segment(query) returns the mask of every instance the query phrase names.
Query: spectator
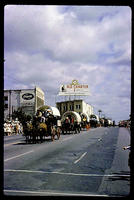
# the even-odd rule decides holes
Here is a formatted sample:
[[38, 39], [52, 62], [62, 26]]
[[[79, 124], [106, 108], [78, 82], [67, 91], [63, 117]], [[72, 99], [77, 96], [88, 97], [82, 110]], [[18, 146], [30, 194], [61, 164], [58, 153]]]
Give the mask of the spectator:
[[20, 132], [22, 135], [23, 131], [23, 127], [21, 123], [20, 124]]
[[6, 133], [9, 137], [11, 134], [11, 128], [9, 123], [8, 122], [6, 130]]
[[20, 123], [18, 123], [18, 134], [21, 134], [21, 130]]

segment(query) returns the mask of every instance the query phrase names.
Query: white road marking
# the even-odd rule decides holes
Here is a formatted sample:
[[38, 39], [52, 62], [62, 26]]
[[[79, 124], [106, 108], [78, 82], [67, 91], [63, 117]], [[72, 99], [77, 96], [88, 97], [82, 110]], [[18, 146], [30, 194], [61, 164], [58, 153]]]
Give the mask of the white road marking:
[[81, 174], [73, 173], [59, 172], [50, 172], [40, 171], [26, 170], [21, 170], [9, 169], [5, 169], [4, 172], [13, 172], [28, 173], [35, 173], [50, 174], [54, 174], [65, 175], [80, 176], [96, 177], [118, 177], [116, 176], [125, 177], [130, 177], [130, 175], [127, 175], [123, 174], [125, 175], [111, 174]]
[[30, 153], [35, 152], [33, 150], [22, 154], [20, 154], [16, 156], [14, 156], [10, 158], [4, 160], [4, 162], [6, 162], [15, 158], [17, 158]]
[[86, 151], [85, 153], [83, 153], [79, 159], [78, 159], [73, 163], [75, 164], [81, 160], [87, 153]]
[[91, 194], [77, 193], [70, 193], [60, 192], [44, 191], [43, 192], [41, 191], [37, 192], [39, 191], [30, 191], [16, 190], [4, 190], [4, 192], [11, 193], [24, 193], [29, 194], [27, 193], [31, 194], [35, 194], [42, 195], [40, 194], [45, 195], [55, 195], [70, 196], [93, 196], [98, 197], [96, 196], [101, 197], [109, 197], [109, 196], [104, 194], [104, 195], [95, 194]]

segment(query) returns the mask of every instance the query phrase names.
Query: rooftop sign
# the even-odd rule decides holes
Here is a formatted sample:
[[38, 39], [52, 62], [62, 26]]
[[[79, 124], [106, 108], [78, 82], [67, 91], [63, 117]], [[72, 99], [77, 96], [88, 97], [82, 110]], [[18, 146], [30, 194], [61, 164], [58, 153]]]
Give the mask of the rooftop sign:
[[83, 84], [79, 84], [77, 80], [73, 80], [71, 84], [66, 85], [62, 85], [60, 86], [60, 90], [59, 95], [62, 96], [69, 96], [73, 95], [80, 96], [86, 96], [90, 95], [88, 85]]

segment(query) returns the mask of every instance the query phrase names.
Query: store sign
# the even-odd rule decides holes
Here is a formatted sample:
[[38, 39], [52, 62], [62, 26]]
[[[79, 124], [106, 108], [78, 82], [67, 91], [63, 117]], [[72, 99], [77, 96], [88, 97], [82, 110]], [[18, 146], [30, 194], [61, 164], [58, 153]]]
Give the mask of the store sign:
[[60, 90], [59, 94], [61, 97], [61, 95], [65, 96], [68, 95], [72, 95], [85, 96], [90, 95], [88, 85], [83, 84], [79, 84], [77, 80], [73, 80], [71, 84], [66, 85], [62, 85], [60, 86]]
[[30, 100], [34, 98], [34, 95], [29, 93], [26, 93], [22, 95], [22, 98], [25, 100]]
[[35, 100], [35, 96], [34, 91], [26, 90], [28, 91], [21, 91], [20, 96], [20, 102], [21, 106], [30, 106], [34, 105]]

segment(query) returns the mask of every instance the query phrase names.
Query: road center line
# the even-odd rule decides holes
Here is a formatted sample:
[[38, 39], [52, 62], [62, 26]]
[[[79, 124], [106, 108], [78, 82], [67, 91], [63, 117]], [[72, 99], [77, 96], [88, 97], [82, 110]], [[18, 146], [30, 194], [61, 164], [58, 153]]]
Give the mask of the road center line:
[[73, 163], [75, 164], [81, 160], [87, 153], [86, 151], [85, 153], [83, 153], [79, 159], [78, 159]]
[[10, 158], [4, 160], [4, 162], [6, 162], [15, 158], [20, 157], [27, 154], [34, 152], [33, 150], [22, 154], [20, 154], [16, 156], [14, 156]]

